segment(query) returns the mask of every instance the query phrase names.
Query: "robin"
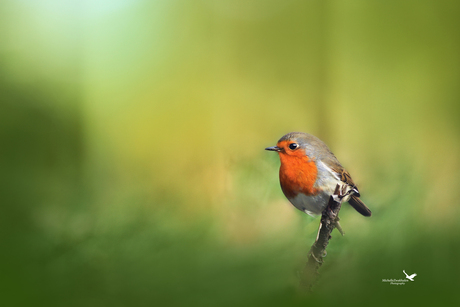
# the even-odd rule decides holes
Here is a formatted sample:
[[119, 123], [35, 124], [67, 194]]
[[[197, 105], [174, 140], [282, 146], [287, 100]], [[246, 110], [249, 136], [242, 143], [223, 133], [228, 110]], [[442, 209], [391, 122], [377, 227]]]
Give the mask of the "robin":
[[348, 200], [349, 203], [353, 208], [364, 216], [371, 216], [371, 211], [359, 198], [360, 194], [350, 175], [343, 167], [324, 142], [312, 135], [300, 132], [292, 132], [283, 136], [278, 142], [276, 146], [266, 148], [266, 150], [278, 152], [281, 163], [279, 175], [281, 187], [284, 194], [293, 205], [298, 209], [312, 216], [321, 214], [328, 204], [330, 196], [334, 193], [337, 184], [345, 184], [349, 186], [351, 190], [351, 195]]

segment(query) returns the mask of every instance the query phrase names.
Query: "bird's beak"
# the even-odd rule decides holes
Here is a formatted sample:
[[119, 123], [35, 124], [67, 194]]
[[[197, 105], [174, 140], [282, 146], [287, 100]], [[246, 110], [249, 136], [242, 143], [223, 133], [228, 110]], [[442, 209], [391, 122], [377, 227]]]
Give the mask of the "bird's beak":
[[272, 151], [280, 152], [282, 149], [277, 146], [272, 146], [274, 147], [269, 147], [265, 148], [265, 150]]

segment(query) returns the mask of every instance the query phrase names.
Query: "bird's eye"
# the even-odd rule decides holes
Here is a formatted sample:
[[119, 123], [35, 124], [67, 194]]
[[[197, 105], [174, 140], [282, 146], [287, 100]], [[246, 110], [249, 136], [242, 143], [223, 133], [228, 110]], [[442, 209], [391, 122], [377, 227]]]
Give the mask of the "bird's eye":
[[289, 146], [290, 149], [293, 150], [297, 149], [299, 146], [297, 143], [291, 143]]

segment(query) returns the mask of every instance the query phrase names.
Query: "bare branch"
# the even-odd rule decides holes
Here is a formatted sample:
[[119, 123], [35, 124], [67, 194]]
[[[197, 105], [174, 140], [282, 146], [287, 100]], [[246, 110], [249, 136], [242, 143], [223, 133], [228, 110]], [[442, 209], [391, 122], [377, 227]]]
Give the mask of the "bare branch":
[[331, 238], [331, 234], [334, 228], [337, 228], [343, 236], [343, 231], [339, 223], [339, 219], [338, 215], [342, 204], [344, 201], [348, 201], [350, 194], [352, 191], [348, 185], [343, 185], [337, 184], [334, 194], [330, 196], [328, 204], [325, 210], [323, 211], [316, 239], [310, 250], [305, 268], [301, 277], [301, 286], [303, 289], [311, 291], [315, 281], [319, 274], [318, 271], [323, 262], [323, 259], [326, 255], [326, 248]]

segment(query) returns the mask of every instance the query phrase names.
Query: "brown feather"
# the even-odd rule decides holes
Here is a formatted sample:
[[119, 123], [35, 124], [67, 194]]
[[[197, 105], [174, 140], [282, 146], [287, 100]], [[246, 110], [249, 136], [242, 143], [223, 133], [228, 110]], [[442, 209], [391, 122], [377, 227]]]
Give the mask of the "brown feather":
[[369, 208], [360, 200], [360, 198], [355, 195], [352, 195], [349, 200], [349, 203], [353, 208], [364, 216], [371, 216], [371, 212]]

